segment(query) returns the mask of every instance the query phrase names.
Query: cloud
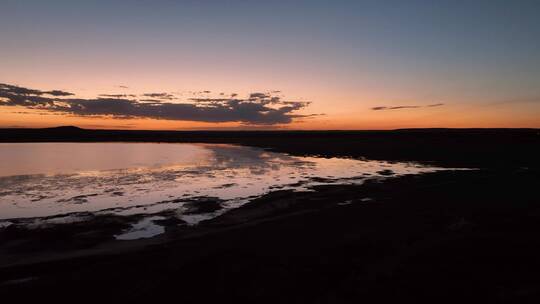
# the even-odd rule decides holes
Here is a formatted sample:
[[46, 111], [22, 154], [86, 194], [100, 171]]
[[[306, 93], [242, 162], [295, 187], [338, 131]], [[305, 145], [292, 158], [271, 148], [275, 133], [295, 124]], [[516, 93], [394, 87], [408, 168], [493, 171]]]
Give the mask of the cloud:
[[418, 108], [421, 106], [399, 106], [389, 107], [383, 106], [380, 106], [371, 108], [373, 110], [388, 110], [403, 109]]
[[136, 95], [124, 94], [101, 94], [98, 96], [102, 97], [119, 98], [136, 97]]
[[59, 96], [71, 96], [75, 94], [59, 90], [43, 91], [25, 88], [17, 86], [0, 83], [0, 90], [13, 93], [13, 94], [24, 95], [35, 95], [40, 96], [44, 95]]
[[262, 99], [270, 97], [271, 96], [265, 93], [261, 93], [257, 92], [258, 93], [251, 93], [249, 96], [250, 99]]
[[[54, 95], [49, 93], [58, 91], [50, 91], [46, 92], [8, 85], [0, 85], [0, 106], [19, 106], [31, 109], [36, 109], [81, 116], [109, 116], [115, 118], [145, 118], [190, 121], [211, 122], [217, 123], [224, 122], [238, 122], [248, 125], [270, 125], [291, 123], [296, 118], [306, 118], [311, 116], [294, 113], [308, 106], [310, 102], [284, 101], [268, 94], [260, 93], [250, 94], [248, 99], [228, 98], [193, 98], [191, 103], [177, 103], [162, 101], [163, 98], [173, 98], [167, 93], [151, 93], [143, 94], [143, 96], [154, 98], [139, 100], [117, 95], [101, 95], [97, 98], [90, 99], [76, 98], [61, 98], [57, 96], [69, 96], [74, 94], [64, 95]], [[45, 97], [44, 94], [52, 95], [54, 97]]]
[[58, 90], [54, 90], [50, 91], [47, 91], [42, 93], [54, 96], [71, 96], [75, 94], [67, 92], [66, 92]]
[[412, 109], [430, 107], [435, 107], [442, 106], [445, 104], [441, 103], [436, 103], [438, 104], [432, 104], [423, 106], [417, 105], [412, 105], [392, 106], [393, 107], [382, 106], [372, 107], [371, 110], [377, 111], [384, 110], [388, 110], [407, 109]]
[[142, 96], [147, 97], [161, 99], [167, 100], [171, 100], [175, 99], [175, 96], [171, 94], [167, 93], [147, 93], [142, 95]]

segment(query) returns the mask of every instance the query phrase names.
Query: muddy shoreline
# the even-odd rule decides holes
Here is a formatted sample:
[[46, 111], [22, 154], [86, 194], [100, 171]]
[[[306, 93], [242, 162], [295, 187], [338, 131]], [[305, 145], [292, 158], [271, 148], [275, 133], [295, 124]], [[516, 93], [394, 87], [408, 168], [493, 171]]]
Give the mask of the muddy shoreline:
[[[141, 249], [150, 244], [160, 244], [182, 239], [191, 238], [252, 225], [279, 217], [308, 212], [318, 212], [330, 207], [358, 204], [375, 203], [375, 198], [368, 197], [375, 185], [384, 184], [388, 178], [405, 180], [418, 174], [398, 175], [387, 169], [388, 173], [377, 177], [352, 178], [350, 181], [313, 178], [324, 184], [307, 186], [307, 190], [289, 189], [285, 186], [275, 187], [266, 194], [244, 199], [250, 201], [239, 207], [232, 209], [225, 209], [222, 205], [225, 201], [216, 197], [199, 197], [187, 199], [180, 198], [174, 199], [183, 203], [182, 216], [202, 216], [203, 220], [195, 225], [180, 218], [176, 209], [168, 209], [152, 214], [138, 213], [131, 215], [118, 215], [114, 213], [107, 213], [108, 208], [97, 212], [79, 212], [32, 218], [17, 218], [2, 221], [8, 226], [0, 228], [0, 268], [63, 259], [75, 256], [102, 254], [114, 254], [128, 249], [133, 250]], [[150, 220], [164, 231], [150, 237], [120, 238], [139, 223]], [[218, 212], [216, 216], [208, 217], [214, 212]], [[168, 203], [165, 201], [154, 204]]]
[[[540, 266], [540, 242], [536, 236], [540, 226], [537, 195], [528, 190], [540, 181], [539, 172], [530, 170], [498, 171], [482, 170], [431, 173], [415, 176], [409, 176], [358, 186], [321, 186], [314, 192], [298, 193], [276, 192], [201, 225], [191, 231], [178, 231], [168, 238], [140, 241], [137, 246], [117, 247], [114, 252], [97, 250], [92, 255], [67, 257], [53, 261], [0, 268], [0, 296], [22, 299], [38, 297], [54, 297], [60, 287], [64, 296], [75, 296], [93, 290], [87, 297], [98, 299], [104, 295], [121, 300], [166, 299], [174, 290], [179, 300], [190, 302], [221, 300], [243, 302], [254, 301], [268, 303], [298, 301], [344, 303], [366, 300], [392, 301], [407, 298], [422, 301], [452, 302], [463, 298], [499, 302], [538, 299], [540, 289], [536, 276]], [[32, 290], [35, 294], [22, 292]]]

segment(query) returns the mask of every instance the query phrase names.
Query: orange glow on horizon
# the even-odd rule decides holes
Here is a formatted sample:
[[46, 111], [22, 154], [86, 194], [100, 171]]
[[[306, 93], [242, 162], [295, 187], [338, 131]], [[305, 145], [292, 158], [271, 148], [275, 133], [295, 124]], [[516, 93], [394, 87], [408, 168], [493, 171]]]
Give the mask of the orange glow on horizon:
[[[9, 106], [0, 106], [0, 128], [39, 128], [71, 125], [91, 129], [129, 129], [152, 130], [233, 130], [243, 129], [250, 130], [275, 130], [361, 130], [415, 128], [540, 128], [540, 110], [536, 103], [531, 102], [519, 104], [508, 103], [477, 102], [471, 98], [453, 101], [444, 101], [442, 106], [432, 107], [425, 106], [434, 103], [434, 98], [409, 98], [404, 101], [395, 101], [400, 92], [373, 88], [369, 91], [360, 92], [329, 87], [317, 87], [309, 85], [282, 93], [284, 100], [312, 101], [309, 106], [291, 114], [324, 114], [311, 117], [295, 118], [291, 124], [259, 125], [248, 125], [236, 122], [212, 123], [208, 122], [139, 118], [124, 119], [111, 117], [78, 116], [63, 113]], [[31, 84], [24, 87], [46, 90], [57, 88], [75, 93], [77, 98], [95, 98], [101, 94], [143, 94], [147, 92], [174, 92], [179, 99], [171, 102], [186, 102], [192, 95], [186, 90], [174, 89], [174, 85], [154, 86], [148, 85], [142, 88], [98, 85], [93, 89], [77, 89], [77, 84], [72, 87]], [[212, 90], [211, 96], [215, 98], [222, 92], [227, 96], [234, 92], [245, 98], [250, 92], [265, 91], [254, 87], [244, 87], [236, 86], [234, 90], [221, 88]], [[376, 111], [371, 108], [380, 106], [395, 107], [401, 105], [416, 105], [419, 107]], [[285, 98], [291, 91], [293, 96], [302, 98]]]
[[247, 125], [236, 122], [218, 123], [150, 119], [135, 118], [131, 119], [122, 119], [106, 117], [83, 117], [35, 110], [21, 109], [10, 107], [0, 107], [0, 128], [38, 128], [64, 126], [68, 125], [91, 129], [176, 130], [235, 130], [239, 129], [252, 130], [256, 129], [281, 130], [379, 130], [406, 128], [514, 128], [540, 128], [538, 117], [533, 113], [514, 113], [514, 121], [507, 120], [510, 112], [506, 109], [493, 113], [485, 113], [481, 116], [475, 115], [460, 115], [459, 110], [451, 111], [444, 110], [408, 113], [404, 113], [403, 110], [389, 110], [382, 113], [368, 110], [355, 114], [331, 116], [327, 115], [313, 118], [307, 118], [284, 125]]

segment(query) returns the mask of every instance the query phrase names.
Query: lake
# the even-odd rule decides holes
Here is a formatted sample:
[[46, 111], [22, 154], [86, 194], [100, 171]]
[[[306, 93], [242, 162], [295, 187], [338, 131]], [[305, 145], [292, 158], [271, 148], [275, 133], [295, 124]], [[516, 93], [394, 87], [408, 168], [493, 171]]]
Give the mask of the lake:
[[[444, 168], [427, 167], [419, 164], [338, 158], [300, 157], [249, 147], [222, 144], [142, 143], [2, 143], [0, 147], [0, 227], [7, 227], [15, 219], [31, 219], [34, 226], [84, 220], [88, 213], [126, 216], [145, 213], [150, 217], [165, 210], [175, 210], [178, 218], [190, 225], [218, 216], [233, 208], [237, 208], [255, 198], [276, 190], [312, 191], [311, 186], [326, 184], [360, 184], [367, 179], [381, 179], [408, 174], [416, 174], [436, 171]], [[189, 206], [208, 200], [219, 201], [220, 208], [199, 213], [189, 212]], [[147, 218], [147, 228], [156, 229]]]

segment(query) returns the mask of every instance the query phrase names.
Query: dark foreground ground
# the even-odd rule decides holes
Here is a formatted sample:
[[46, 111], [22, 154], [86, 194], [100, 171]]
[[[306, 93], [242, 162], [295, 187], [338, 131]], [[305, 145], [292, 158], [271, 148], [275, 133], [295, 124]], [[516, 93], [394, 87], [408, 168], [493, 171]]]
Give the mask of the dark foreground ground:
[[[537, 130], [424, 130], [420, 131], [338, 133], [334, 132], [281, 134], [243, 133], [221, 138], [213, 133], [191, 137], [189, 141], [216, 141], [256, 145], [296, 154], [362, 157], [392, 160], [414, 160], [452, 166], [475, 166], [482, 170], [445, 172], [391, 179], [382, 183], [372, 182], [362, 186], [323, 186], [307, 193], [275, 192], [214, 220], [202, 223], [196, 230], [182, 231], [162, 242], [130, 249], [46, 262], [30, 261], [17, 265], [6, 262], [0, 263], [0, 299], [35, 300], [52, 299], [56, 302], [87, 300], [155, 301], [163, 300], [187, 303], [343, 303], [404, 302], [409, 301], [439, 303], [473, 302], [482, 303], [538, 303], [540, 299], [540, 172], [538, 164], [540, 136]], [[161, 141], [182, 141], [178, 134]], [[78, 140], [99, 140], [97, 136]], [[9, 135], [0, 132], [6, 142]], [[129, 137], [120, 140], [143, 140]], [[62, 140], [60, 135], [49, 140]]]

